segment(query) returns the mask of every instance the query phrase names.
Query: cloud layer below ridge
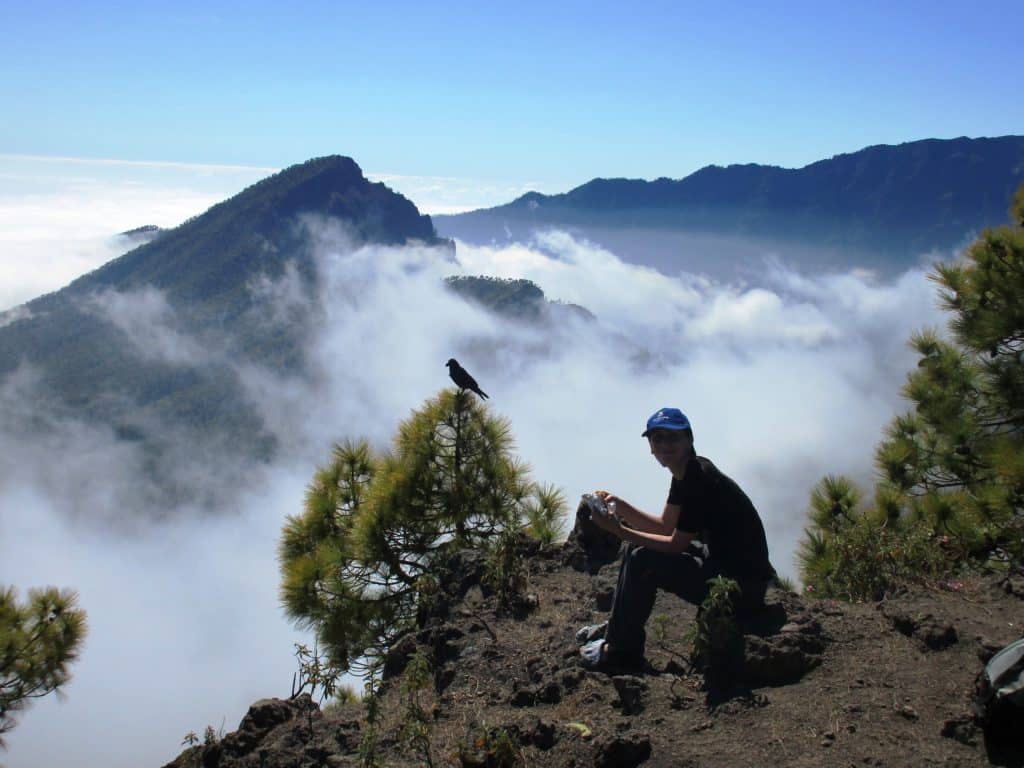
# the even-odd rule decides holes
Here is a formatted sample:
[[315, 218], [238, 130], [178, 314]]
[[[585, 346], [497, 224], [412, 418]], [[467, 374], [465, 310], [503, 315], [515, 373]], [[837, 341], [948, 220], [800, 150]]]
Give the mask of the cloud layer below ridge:
[[[488, 406], [510, 419], [520, 455], [532, 466], [535, 479], [561, 486], [572, 502], [584, 491], [603, 486], [650, 510], [664, 504], [670, 478], [651, 458], [640, 435], [647, 416], [661, 406], [678, 405], [693, 421], [698, 449], [743, 486], [763, 514], [776, 567], [789, 575], [810, 488], [824, 473], [839, 472], [870, 480], [872, 451], [887, 420], [903, 406], [898, 391], [913, 357], [905, 342], [913, 329], [942, 323], [932, 287], [918, 270], [885, 284], [859, 274], [811, 276], [768, 262], [758, 286], [725, 285], [687, 274], [666, 276], [561, 233], [550, 233], [534, 244], [492, 249], [458, 244], [456, 263], [435, 249], [351, 247], [337, 226], [313, 221], [308, 224], [321, 278], [315, 294], [305, 293], [293, 275], [253, 287], [268, 323], [299, 315], [319, 318], [306, 335], [313, 375], [298, 377], [251, 366], [238, 368], [247, 393], [283, 446], [274, 465], [251, 468], [225, 508], [163, 510], [151, 524], [112, 529], [91, 524], [88, 509], [146, 496], [137, 456], [104, 431], [71, 422], [62, 425], [62, 441], [40, 445], [4, 441], [0, 471], [0, 581], [26, 587], [48, 582], [77, 588], [90, 617], [91, 633], [64, 703], [49, 697], [28, 710], [9, 737], [11, 765], [157, 765], [175, 755], [184, 733], [211, 725], [233, 729], [254, 698], [287, 694], [292, 672], [291, 642], [301, 637], [287, 625], [277, 606], [275, 544], [284, 516], [299, 510], [305, 485], [336, 439], [361, 436], [385, 447], [400, 420], [450, 382], [443, 363], [456, 356], [491, 396]], [[442, 284], [449, 274], [531, 278], [551, 299], [583, 305], [597, 319], [569, 318], [552, 328], [502, 319], [458, 298]], [[139, 340], [168, 361], [192, 364], [204, 356], [182, 333], [167, 302], [151, 292], [95, 298], [102, 311], [147, 334]], [[191, 480], [198, 486], [239, 475], [208, 459]], [[30, 387], [6, 382], [5, 395], [31, 410]]]

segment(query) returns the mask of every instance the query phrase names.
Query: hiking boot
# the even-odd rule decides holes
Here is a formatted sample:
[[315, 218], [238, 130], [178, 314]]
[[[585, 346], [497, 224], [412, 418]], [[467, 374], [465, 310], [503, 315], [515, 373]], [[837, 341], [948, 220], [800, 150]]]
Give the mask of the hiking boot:
[[601, 623], [585, 626], [578, 630], [575, 637], [577, 645], [584, 645], [600, 638], [604, 638], [607, 627], [607, 621]]
[[599, 638], [589, 642], [580, 648], [580, 653], [582, 664], [585, 668], [593, 670], [600, 670], [628, 668], [634, 668], [641, 669], [645, 668], [646, 662], [642, 652], [625, 652], [614, 649], [609, 649], [603, 638]]

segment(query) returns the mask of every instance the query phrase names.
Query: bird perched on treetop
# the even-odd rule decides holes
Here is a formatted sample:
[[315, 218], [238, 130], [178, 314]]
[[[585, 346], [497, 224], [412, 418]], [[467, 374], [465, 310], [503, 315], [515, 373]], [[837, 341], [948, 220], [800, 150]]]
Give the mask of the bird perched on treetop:
[[460, 389], [469, 389], [484, 399], [488, 399], [488, 395], [481, 390], [473, 377], [452, 357], [446, 364], [451, 378]]

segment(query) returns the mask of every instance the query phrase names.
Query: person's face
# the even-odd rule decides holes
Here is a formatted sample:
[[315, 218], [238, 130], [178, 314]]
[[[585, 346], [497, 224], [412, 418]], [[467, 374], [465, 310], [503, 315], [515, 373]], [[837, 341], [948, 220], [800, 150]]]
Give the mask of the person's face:
[[691, 447], [691, 443], [684, 431], [676, 430], [656, 429], [648, 432], [648, 440], [652, 454], [661, 465], [671, 469], [678, 468], [688, 460]]

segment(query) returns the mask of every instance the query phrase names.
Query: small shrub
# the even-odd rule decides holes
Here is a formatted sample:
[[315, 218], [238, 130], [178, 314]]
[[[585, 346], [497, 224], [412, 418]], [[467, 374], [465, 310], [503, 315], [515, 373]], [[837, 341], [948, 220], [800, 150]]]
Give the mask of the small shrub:
[[343, 669], [319, 653], [316, 642], [312, 649], [303, 644], [295, 643], [294, 655], [297, 661], [299, 668], [293, 676], [291, 699], [295, 698], [308, 689], [310, 696], [315, 699], [319, 690], [321, 704], [325, 700], [335, 695], [338, 682], [343, 673]]
[[486, 752], [493, 765], [503, 768], [510, 768], [518, 763], [520, 756], [520, 749], [518, 743], [505, 728], [500, 728], [489, 733], [489, 740], [486, 746]]
[[778, 588], [791, 593], [795, 593], [798, 591], [795, 582], [790, 578], [781, 575], [777, 575], [776, 580]]
[[[878, 600], [906, 585], [936, 579], [949, 572], [961, 558], [962, 545], [956, 536], [938, 533], [935, 510], [922, 507], [903, 517], [893, 511], [891, 494], [879, 493], [874, 506], [861, 507], [859, 495], [849, 481], [843, 478], [826, 477], [812, 493], [811, 522], [799, 547], [797, 557], [806, 591], [816, 596], [851, 600]], [[951, 525], [948, 516], [942, 516], [945, 525]]]
[[433, 767], [431, 748], [431, 718], [421, 702], [422, 691], [430, 684], [432, 678], [429, 660], [422, 651], [418, 651], [411, 656], [404, 672], [403, 690], [406, 695], [406, 705], [403, 713], [400, 734], [403, 741], [424, 760], [428, 767]]
[[473, 750], [476, 754], [465, 754], [465, 746], [459, 760], [464, 764], [482, 764], [492, 768], [512, 768], [523, 763], [523, 757], [520, 745], [517, 739], [504, 727], [489, 727], [486, 722], [479, 725], [475, 730], [475, 735], [473, 739]]
[[660, 613], [653, 617], [652, 624], [652, 639], [660, 646], [664, 646], [668, 640], [668, 628], [670, 621], [668, 614]]
[[545, 545], [550, 545], [560, 540], [564, 533], [565, 519], [567, 506], [564, 493], [554, 485], [542, 485], [536, 484], [533, 498], [528, 501], [525, 507], [526, 526], [523, 530], [527, 535]]
[[719, 576], [709, 582], [711, 586], [694, 622], [687, 634], [687, 640], [691, 647], [691, 663], [704, 673], [706, 686], [710, 689], [726, 689], [735, 681], [742, 669], [744, 658], [743, 636], [735, 619], [735, 603], [740, 591], [739, 586], [734, 580]]
[[494, 592], [498, 599], [499, 607], [503, 609], [511, 608], [519, 603], [526, 591], [527, 580], [522, 558], [518, 552], [519, 537], [514, 531], [504, 530], [489, 548], [483, 579], [484, 584]]
[[364, 690], [363, 700], [366, 706], [366, 726], [362, 731], [362, 736], [357, 752], [360, 763], [365, 768], [374, 768], [379, 765], [378, 760], [378, 728], [380, 717], [380, 703], [378, 695], [378, 684], [377, 667], [372, 667], [367, 677]]
[[855, 524], [845, 529], [831, 542], [833, 565], [831, 573], [819, 584], [818, 594], [851, 600], [879, 600], [908, 583], [921, 582], [931, 577], [936, 577], [946, 569], [946, 559], [934, 535], [922, 525], [915, 525], [905, 531], [877, 528], [864, 524]]
[[338, 688], [335, 692], [332, 704], [336, 706], [358, 703], [361, 699], [360, 695], [353, 687], [345, 685]]

